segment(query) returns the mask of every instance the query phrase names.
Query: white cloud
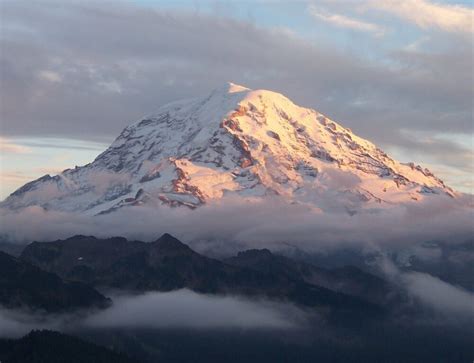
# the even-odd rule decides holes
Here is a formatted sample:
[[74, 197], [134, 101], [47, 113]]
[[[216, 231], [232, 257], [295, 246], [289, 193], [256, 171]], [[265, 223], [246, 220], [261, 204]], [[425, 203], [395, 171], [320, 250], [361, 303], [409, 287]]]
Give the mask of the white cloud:
[[47, 329], [68, 332], [78, 331], [84, 328], [100, 329], [119, 328], [168, 328], [219, 329], [237, 328], [242, 329], [297, 329], [305, 326], [307, 319], [306, 313], [291, 304], [274, 302], [262, 299], [252, 300], [243, 297], [199, 294], [185, 289], [169, 292], [150, 292], [139, 295], [125, 295], [121, 293], [112, 295], [113, 304], [109, 309], [92, 312], [88, 315], [82, 313], [41, 315], [23, 311], [0, 308], [0, 337], [19, 337], [34, 329]]
[[463, 289], [449, 284], [437, 278], [425, 273], [411, 272], [402, 275], [403, 281], [412, 295], [417, 297], [420, 301], [445, 314], [451, 313], [465, 315], [474, 316], [474, 294]]
[[62, 82], [62, 78], [61, 75], [53, 71], [43, 70], [38, 73], [38, 77], [42, 80], [47, 81], [53, 83], [58, 83]]
[[375, 9], [381, 10], [395, 15], [407, 21], [411, 22], [424, 29], [432, 28], [436, 28], [444, 31], [458, 33], [473, 33], [474, 9], [458, 5], [448, 5], [432, 2], [428, 0], [371, 0], [368, 5]]
[[[388, 258], [382, 257], [379, 261], [379, 266], [387, 278], [401, 287], [419, 302], [437, 312], [441, 316], [448, 317], [459, 317], [470, 318], [474, 317], [474, 294], [460, 287], [452, 285], [438, 278], [427, 273], [417, 272], [403, 272]], [[430, 257], [425, 255], [424, 257], [429, 259]], [[418, 258], [421, 255], [417, 254]]]
[[330, 13], [317, 8], [313, 4], [307, 9], [312, 17], [318, 20], [322, 20], [337, 27], [339, 27], [353, 30], [372, 33], [377, 36], [381, 36], [386, 32], [383, 28], [376, 24], [367, 22], [357, 19], [343, 15], [339, 14]]
[[63, 212], [45, 211], [39, 207], [30, 207], [18, 212], [0, 210], [0, 230], [13, 242], [25, 243], [34, 240], [46, 241], [66, 238], [77, 234], [94, 235], [98, 237], [122, 236], [135, 240], [152, 241], [165, 232], [170, 233], [200, 252], [230, 255], [247, 248], [269, 248], [275, 250], [287, 249], [291, 246], [310, 252], [321, 252], [335, 250], [340, 248], [363, 249], [374, 251], [396, 251], [413, 248], [415, 244], [431, 240], [457, 243], [466, 241], [472, 233], [471, 225], [473, 214], [472, 210], [464, 206], [463, 198], [440, 198], [415, 205], [409, 205], [375, 213], [362, 213], [350, 216], [346, 213], [321, 213], [301, 205], [289, 205], [277, 198], [261, 203], [243, 203], [226, 197], [221, 203], [205, 205], [195, 210], [184, 208], [166, 208], [130, 207], [106, 215], [94, 217]]
[[121, 86], [118, 82], [114, 81], [108, 81], [110, 82], [103, 81], [98, 83], [98, 86], [104, 90], [106, 92], [122, 94], [123, 90]]
[[262, 301], [253, 301], [239, 297], [204, 295], [188, 290], [180, 290], [166, 293], [151, 292], [136, 296], [113, 297], [114, 305], [108, 309], [90, 316], [85, 322], [86, 326], [102, 328], [118, 327], [153, 328], [176, 328], [180, 327], [195, 328], [226, 328], [230, 327], [249, 328], [291, 328], [296, 326], [295, 317], [303, 313], [296, 308], [288, 305], [283, 305]]

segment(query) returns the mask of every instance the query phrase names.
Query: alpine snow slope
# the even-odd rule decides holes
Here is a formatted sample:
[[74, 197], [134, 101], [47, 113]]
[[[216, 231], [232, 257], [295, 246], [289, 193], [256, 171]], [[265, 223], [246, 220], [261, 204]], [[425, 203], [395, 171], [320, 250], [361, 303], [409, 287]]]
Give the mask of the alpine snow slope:
[[230, 83], [202, 98], [180, 101], [163, 106], [154, 114], [126, 127], [110, 147], [89, 164], [64, 171], [56, 176], [46, 175], [21, 187], [0, 204], [2, 208], [16, 210], [30, 206], [40, 206], [44, 209], [84, 213], [91, 215], [109, 213], [128, 206], [150, 205], [158, 208], [164, 206], [185, 206], [193, 208], [231, 196], [248, 201], [277, 195], [291, 203], [303, 203], [322, 211], [341, 210], [351, 214], [364, 210], [382, 209], [405, 203], [417, 203], [427, 198], [456, 198], [457, 194], [429, 171], [412, 163], [405, 164], [395, 161], [372, 143], [357, 136], [349, 130], [314, 110], [298, 106], [281, 94], [266, 90], [253, 90]]

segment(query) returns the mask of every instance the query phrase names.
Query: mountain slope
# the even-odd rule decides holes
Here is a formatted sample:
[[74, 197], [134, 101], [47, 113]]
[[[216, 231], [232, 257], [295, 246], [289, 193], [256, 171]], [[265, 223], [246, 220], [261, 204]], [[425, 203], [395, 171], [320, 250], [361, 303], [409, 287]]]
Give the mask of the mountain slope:
[[42, 310], [48, 312], [61, 312], [84, 308], [105, 307], [111, 302], [94, 289], [79, 282], [68, 282], [64, 281], [58, 276], [53, 273], [44, 271], [22, 260], [18, 259], [0, 251], [0, 306], [7, 308], [27, 308], [33, 310]]
[[239, 252], [237, 256], [225, 259], [224, 262], [234, 266], [256, 270], [273, 275], [286, 276], [290, 279], [299, 279], [313, 285], [324, 287], [336, 292], [340, 292], [382, 305], [386, 304], [397, 295], [396, 288], [383, 279], [353, 266], [348, 266], [332, 269], [325, 269], [312, 264], [294, 260], [287, 257], [274, 254], [267, 249], [258, 250], [254, 249]]
[[433, 195], [455, 196], [454, 192], [428, 170], [412, 164], [400, 164], [374, 145], [316, 111], [298, 106], [281, 94], [264, 90], [252, 90], [232, 84], [227, 84], [203, 98], [176, 102], [161, 107], [156, 113], [125, 128], [111, 146], [88, 165], [66, 170], [54, 177], [46, 175], [20, 188], [0, 204], [2, 208], [16, 209], [37, 204], [47, 209], [84, 212], [92, 215], [110, 212], [127, 205], [185, 205], [193, 208], [229, 194], [243, 198], [258, 198], [270, 195], [279, 195], [291, 202], [307, 203], [323, 210], [341, 209], [353, 213], [362, 208], [380, 208], [404, 202], [414, 202]]
[[39, 363], [43, 362], [54, 363], [60, 363], [64, 362], [73, 363], [87, 363], [91, 362], [100, 363], [137, 363], [138, 361], [128, 357], [124, 354], [109, 349], [80, 339], [75, 337], [52, 331], [45, 330], [37, 331], [32, 331], [20, 339], [0, 339], [0, 360], [4, 363]]

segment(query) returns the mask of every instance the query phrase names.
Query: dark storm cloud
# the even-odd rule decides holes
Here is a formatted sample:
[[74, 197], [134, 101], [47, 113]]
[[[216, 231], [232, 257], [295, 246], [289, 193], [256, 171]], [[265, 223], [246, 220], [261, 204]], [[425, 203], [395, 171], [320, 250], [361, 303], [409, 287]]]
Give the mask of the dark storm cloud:
[[[364, 61], [356, 56], [338, 51], [332, 46], [304, 41], [285, 29], [263, 29], [248, 23], [189, 12], [169, 12], [138, 7], [125, 3], [115, 4], [96, 2], [51, 2], [31, 3], [10, 1], [2, 3], [1, 64], [2, 132], [6, 135], [55, 135], [88, 138], [100, 136], [116, 136], [125, 125], [169, 101], [202, 94], [228, 80], [255, 88], [267, 88], [283, 92], [299, 104], [316, 108], [376, 142], [409, 148], [416, 147], [400, 134], [399, 129], [467, 133], [472, 132], [472, 67], [471, 42], [465, 38], [459, 39], [449, 52], [427, 54], [414, 51], [402, 51], [389, 55], [390, 64]], [[457, 155], [459, 146], [445, 145], [443, 155]]]

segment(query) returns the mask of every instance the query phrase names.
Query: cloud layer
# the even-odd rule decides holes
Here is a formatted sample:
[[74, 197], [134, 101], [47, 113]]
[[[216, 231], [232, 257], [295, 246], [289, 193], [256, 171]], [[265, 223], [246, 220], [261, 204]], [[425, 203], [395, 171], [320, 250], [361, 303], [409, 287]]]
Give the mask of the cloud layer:
[[203, 295], [187, 290], [178, 290], [171, 292], [150, 292], [140, 295], [111, 294], [114, 304], [110, 308], [82, 315], [72, 314], [46, 316], [4, 309], [0, 308], [0, 337], [19, 337], [34, 329], [51, 329], [70, 332], [86, 329], [105, 329], [112, 328], [143, 329], [163, 329], [167, 328], [196, 329], [295, 329], [304, 327], [304, 313], [293, 305], [271, 302], [264, 300], [251, 300], [239, 297]]
[[[131, 330], [150, 329], [175, 329], [214, 330], [240, 330], [253, 331], [257, 330], [274, 331], [282, 330], [286, 334], [290, 331], [303, 331], [316, 322], [323, 323], [324, 317], [313, 311], [300, 309], [288, 303], [274, 302], [262, 299], [255, 300], [234, 296], [203, 295], [185, 289], [169, 292], [152, 292], [136, 295], [125, 294], [121, 292], [112, 293], [113, 305], [105, 310], [58, 315], [44, 315], [0, 308], [0, 338], [11, 337], [19, 337], [34, 329], [49, 329], [62, 331], [68, 333], [76, 333], [84, 330], [121, 329]], [[438, 323], [457, 323], [460, 319], [465, 323], [474, 319], [474, 295], [460, 288], [451, 285], [428, 274], [416, 273], [402, 273], [392, 267], [392, 271], [385, 271], [392, 279], [397, 279], [402, 289], [426, 306], [433, 310], [426, 316], [441, 318]], [[330, 326], [325, 325], [325, 335], [330, 336]], [[422, 323], [422, 314], [409, 319], [419, 319]], [[412, 327], [416, 326], [416, 320], [411, 320]]]
[[406, 21], [411, 22], [422, 28], [436, 28], [440, 30], [450, 32], [472, 34], [474, 30], [473, 26], [474, 14], [474, 9], [459, 5], [441, 4], [426, 0], [405, 0], [401, 1], [395, 0], [375, 0], [369, 1], [370, 7], [390, 13], [395, 15]]
[[[316, 42], [286, 28], [262, 27], [240, 20], [197, 12], [150, 9], [126, 3], [106, 4], [99, 2], [53, 2], [38, 4], [27, 4], [23, 2], [6, 2], [2, 4], [1, 69], [1, 132], [5, 135], [53, 135], [85, 139], [117, 136], [124, 126], [170, 101], [204, 94], [228, 80], [251, 87], [272, 89], [283, 93], [302, 105], [316, 108], [384, 147], [420, 152], [416, 162], [426, 161], [450, 166], [446, 158], [457, 159], [455, 165], [469, 165], [469, 148], [456, 143], [430, 144], [428, 153], [425, 145], [408, 136], [415, 131], [425, 131], [435, 136], [440, 133], [471, 135], [472, 131], [472, 40], [457, 33], [464, 32], [472, 10], [464, 7], [439, 5], [424, 1], [409, 0], [398, 7], [394, 1], [361, 2], [357, 14], [342, 12], [331, 3], [316, 12], [325, 19], [317, 29], [325, 32], [325, 20], [349, 30], [379, 31], [381, 26], [360, 16], [374, 11], [399, 17], [428, 30], [434, 27], [454, 31], [439, 35], [428, 34], [423, 40], [423, 49], [398, 47], [385, 49], [375, 40], [359, 40], [359, 49], [383, 49], [376, 57], [357, 52], [343, 50], [318, 35]], [[465, 176], [467, 171], [461, 167], [457, 172]]]
[[94, 217], [61, 212], [45, 211], [38, 207], [31, 207], [19, 212], [1, 211], [1, 228], [4, 238], [13, 242], [24, 243], [34, 240], [45, 241], [66, 238], [76, 234], [93, 235], [99, 237], [122, 236], [151, 242], [167, 231], [199, 251], [223, 254], [231, 254], [246, 248], [269, 248], [279, 250], [291, 247], [313, 252], [321, 252], [344, 248], [350, 248], [375, 251], [400, 250], [410, 248], [427, 241], [442, 241], [452, 243], [463, 243], [472, 236], [471, 224], [473, 213], [470, 197], [461, 197], [456, 199], [439, 197], [420, 202], [378, 211], [368, 211], [351, 216], [341, 212], [322, 212], [303, 205], [290, 205], [279, 199], [267, 199], [263, 202], [244, 203], [240, 200], [223, 198], [222, 202], [206, 205], [194, 210], [186, 208], [167, 208], [128, 207], [107, 215]]
[[201, 295], [188, 290], [179, 290], [174, 292], [164, 293], [152, 292], [137, 296], [126, 296], [114, 298], [114, 306], [102, 312], [91, 316], [85, 320], [84, 325], [91, 327], [105, 328], [109, 327], [122, 328], [213, 328], [244, 328], [281, 329], [296, 328], [295, 318], [303, 313], [296, 308], [262, 301], [252, 301], [238, 297]]
[[460, 288], [447, 283], [437, 278], [425, 273], [407, 273], [403, 275], [403, 281], [410, 293], [424, 303], [439, 312], [447, 316], [454, 314], [458, 316], [468, 316], [474, 319], [474, 294]]
[[[417, 272], [412, 271], [408, 272], [401, 271], [390, 259], [383, 257], [377, 262], [381, 270], [389, 280], [397, 284], [413, 298], [423, 306], [429, 308], [439, 318], [455, 321], [460, 319], [465, 323], [474, 321], [474, 294], [470, 291], [468, 291], [459, 286], [455, 286], [427, 273]], [[436, 256], [419, 255], [417, 256], [429, 259], [438, 257]]]

